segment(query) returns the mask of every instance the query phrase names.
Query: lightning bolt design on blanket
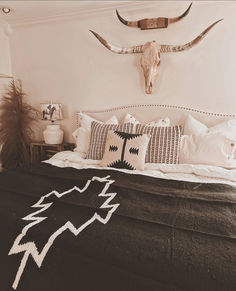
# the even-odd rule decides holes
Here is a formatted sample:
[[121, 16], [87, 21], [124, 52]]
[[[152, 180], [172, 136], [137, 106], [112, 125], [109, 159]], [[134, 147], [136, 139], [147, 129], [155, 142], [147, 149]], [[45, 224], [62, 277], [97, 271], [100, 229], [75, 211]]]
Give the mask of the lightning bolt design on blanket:
[[[91, 180], [88, 180], [83, 188], [80, 188], [76, 186], [64, 192], [60, 193], [55, 190], [41, 197], [37, 203], [32, 206], [34, 208], [38, 208], [38, 210], [21, 219], [31, 222], [23, 228], [21, 232], [16, 238], [9, 252], [9, 255], [17, 254], [22, 252], [24, 253], [19, 267], [14, 281], [12, 287], [13, 289], [17, 289], [20, 279], [22, 275], [27, 262], [29, 256], [31, 255], [36, 264], [40, 268], [45, 257], [50, 248], [53, 244], [56, 238], [61, 235], [64, 231], [68, 230], [76, 236], [82, 231], [96, 220], [105, 225], [110, 219], [112, 215], [120, 205], [119, 203], [115, 204], [109, 204], [115, 197], [118, 193], [109, 193], [107, 192], [111, 184], [114, 183], [114, 180], [109, 180], [110, 176], [104, 177], [102, 178], [94, 176]], [[49, 217], [37, 216], [40, 215], [52, 206], [54, 202], [46, 203], [47, 198], [51, 196], [53, 197], [60, 198], [73, 192], [76, 191], [80, 194], [85, 192], [93, 181], [99, 182], [105, 184], [98, 196], [101, 197], [107, 198], [103, 204], [98, 209], [109, 209], [105, 216], [106, 217], [101, 217], [96, 211], [93, 216], [77, 228], [74, 225], [69, 219], [66, 223], [59, 227], [55, 232], [51, 234], [46, 243], [42, 248], [39, 252], [35, 242], [30, 241], [25, 243], [22, 243], [23, 238], [25, 237], [29, 229], [47, 219]]]

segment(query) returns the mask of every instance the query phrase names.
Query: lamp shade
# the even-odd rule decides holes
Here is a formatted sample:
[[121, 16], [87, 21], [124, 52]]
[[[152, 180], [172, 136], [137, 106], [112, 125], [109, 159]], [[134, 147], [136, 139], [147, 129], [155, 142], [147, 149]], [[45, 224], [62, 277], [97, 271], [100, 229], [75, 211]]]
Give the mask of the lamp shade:
[[62, 105], [59, 103], [41, 103], [41, 119], [44, 120], [48, 120], [53, 121], [60, 120], [64, 119], [62, 117]]
[[12, 78], [12, 71], [10, 54], [9, 35], [11, 33], [11, 29], [10, 25], [6, 22], [1, 20], [0, 23], [0, 56], [1, 54], [0, 61], [0, 78]]

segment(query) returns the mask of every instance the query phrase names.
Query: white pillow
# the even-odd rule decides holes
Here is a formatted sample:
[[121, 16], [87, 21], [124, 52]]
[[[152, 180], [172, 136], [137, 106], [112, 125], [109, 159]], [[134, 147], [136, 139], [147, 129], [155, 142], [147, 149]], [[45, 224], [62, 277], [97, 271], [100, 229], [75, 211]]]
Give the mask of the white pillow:
[[[152, 121], [146, 124], [148, 126], [162, 127], [166, 127], [170, 126], [170, 120], [167, 116], [166, 118], [161, 119], [157, 121]], [[127, 123], [140, 124], [140, 123], [135, 117], [130, 114], [126, 114], [124, 119], [123, 122], [123, 123]]]
[[[86, 156], [88, 152], [89, 148], [90, 136], [91, 123], [94, 121], [101, 123], [104, 123], [102, 122], [97, 120], [91, 117], [84, 113], [79, 112], [80, 127], [75, 130], [72, 134], [76, 142], [76, 149], [75, 147], [74, 151], [83, 154], [83, 156]], [[107, 124], [118, 124], [118, 120], [116, 116], [113, 116], [105, 122]]]
[[152, 121], [146, 124], [147, 126], [162, 127], [169, 127], [170, 125], [170, 120], [167, 116], [166, 118], [161, 119], [157, 121]]
[[231, 138], [236, 138], [236, 119], [227, 120], [209, 128], [207, 126], [190, 115], [189, 114], [185, 121], [184, 132], [185, 135], [196, 134], [196, 135], [210, 133], [221, 133]]
[[232, 139], [227, 137], [221, 133], [207, 133], [209, 134], [197, 135], [183, 135], [181, 139], [181, 144], [180, 151], [179, 162], [183, 164], [203, 164], [219, 166], [229, 168], [236, 168], [236, 139]]
[[230, 119], [232, 120], [228, 120], [210, 128], [209, 129], [210, 132], [213, 133], [219, 132], [223, 133], [227, 136], [231, 138], [236, 138], [236, 119]]
[[76, 143], [76, 147], [74, 149], [75, 152], [83, 153], [85, 156], [88, 152], [89, 148], [90, 134], [90, 130], [89, 130], [85, 128], [81, 127], [74, 131], [72, 135], [74, 136]]
[[188, 115], [185, 121], [184, 130], [184, 134], [186, 135], [197, 134], [195, 135], [206, 134], [208, 131], [208, 127], [190, 115]]
[[[80, 112], [79, 115], [80, 127], [82, 127], [90, 130], [91, 126], [92, 121], [99, 122], [103, 123], [104, 122], [95, 119], [91, 117], [84, 113]], [[105, 122], [105, 123], [114, 124], [118, 124], [118, 120], [116, 116], [113, 116], [109, 119]]]
[[124, 123], [128, 123], [139, 124], [140, 123], [135, 117], [130, 114], [126, 114], [124, 119], [123, 122]]

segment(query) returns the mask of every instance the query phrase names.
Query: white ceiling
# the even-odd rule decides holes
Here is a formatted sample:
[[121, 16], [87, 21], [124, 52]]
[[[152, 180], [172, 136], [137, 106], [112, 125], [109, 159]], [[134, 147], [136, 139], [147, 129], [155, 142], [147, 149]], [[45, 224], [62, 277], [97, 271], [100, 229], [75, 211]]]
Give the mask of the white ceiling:
[[55, 19], [83, 14], [101, 13], [110, 10], [114, 10], [117, 8], [130, 6], [134, 7], [141, 7], [149, 3], [154, 3], [151, 1], [65, 1], [29, 1], [0, 1], [0, 8], [4, 7], [8, 7], [12, 9], [10, 13], [6, 15], [1, 12], [0, 14], [0, 18], [4, 19], [12, 25], [19, 25], [32, 23], [43, 22], [49, 20], [55, 20]]

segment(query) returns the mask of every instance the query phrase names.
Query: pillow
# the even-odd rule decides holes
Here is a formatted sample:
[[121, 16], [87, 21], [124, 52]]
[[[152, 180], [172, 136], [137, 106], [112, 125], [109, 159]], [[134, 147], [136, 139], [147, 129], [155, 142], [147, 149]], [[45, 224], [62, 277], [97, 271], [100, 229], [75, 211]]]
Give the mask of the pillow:
[[[148, 123], [147, 124], [147, 125], [152, 126], [169, 126], [170, 124], [170, 120], [167, 116], [166, 118], [161, 119], [157, 121], [152, 121]], [[124, 119], [123, 122], [123, 123], [127, 123], [140, 124], [140, 123], [135, 117], [130, 114], [126, 114]]]
[[181, 137], [182, 130], [182, 126], [164, 127], [153, 127], [145, 125], [139, 124], [136, 127], [136, 133], [141, 134], [150, 134], [151, 136], [146, 156], [146, 163], [160, 163], [173, 164], [177, 164], [179, 159], [179, 153]]
[[90, 130], [86, 129], [87, 128], [80, 127], [74, 132], [73, 133], [74, 138], [75, 136], [76, 143], [76, 147], [74, 148], [74, 152], [82, 153], [82, 154], [86, 155], [88, 152], [89, 148]]
[[[91, 123], [94, 121], [102, 123], [104, 122], [98, 121], [84, 113], [79, 112], [81, 113], [79, 113], [80, 127], [75, 130], [72, 134], [76, 142], [76, 146], [74, 150], [76, 152], [78, 152], [84, 155], [85, 157], [88, 152], [89, 148], [90, 133]], [[104, 123], [108, 124], [118, 124], [118, 120], [116, 116], [113, 116]]]
[[112, 130], [121, 131], [128, 133], [132, 133], [134, 125], [131, 123], [122, 124], [118, 125], [110, 124], [104, 124], [96, 122], [92, 122], [91, 128], [90, 141], [89, 149], [87, 157], [88, 159], [101, 160], [103, 156], [105, 148], [105, 146], [108, 130]]
[[236, 139], [231, 139], [227, 137], [221, 133], [209, 133], [202, 135], [186, 135], [182, 136], [180, 155], [180, 163], [189, 164], [204, 164], [224, 167], [229, 168], [236, 167], [236, 156], [235, 158], [236, 150]]
[[166, 127], [170, 125], [170, 120], [167, 116], [166, 118], [161, 119], [157, 121], [152, 121], [146, 124], [146, 125], [150, 126], [161, 127]]
[[145, 157], [150, 137], [145, 134], [133, 134], [117, 131], [113, 131], [109, 130], [107, 136], [104, 155], [100, 165], [109, 167], [118, 168], [122, 168], [132, 170], [144, 170], [145, 162]]
[[227, 120], [209, 128], [201, 122], [197, 120], [190, 115], [189, 115], [185, 121], [184, 134], [187, 135], [193, 134], [198, 135], [209, 133], [221, 133], [231, 138], [236, 138], [236, 119]]
[[124, 123], [131, 123], [136, 124], [140, 123], [135, 117], [130, 114], [126, 114], [124, 119], [123, 122]]
[[230, 138], [236, 138], [236, 119], [230, 119], [232, 120], [228, 120], [214, 126], [208, 129], [212, 133], [216, 133], [218, 132], [223, 133]]
[[193, 117], [190, 115], [188, 115], [185, 121], [184, 130], [184, 134], [186, 135], [197, 134], [195, 135], [206, 134], [208, 131], [208, 127], [201, 122], [197, 120]]
[[[82, 127], [90, 130], [92, 122], [99, 122], [104, 123], [104, 122], [97, 120], [91, 117], [84, 113], [80, 112], [79, 115], [80, 127]], [[112, 116], [112, 117], [108, 119], [105, 123], [108, 124], [117, 124], [119, 123], [117, 118], [116, 116]]]

